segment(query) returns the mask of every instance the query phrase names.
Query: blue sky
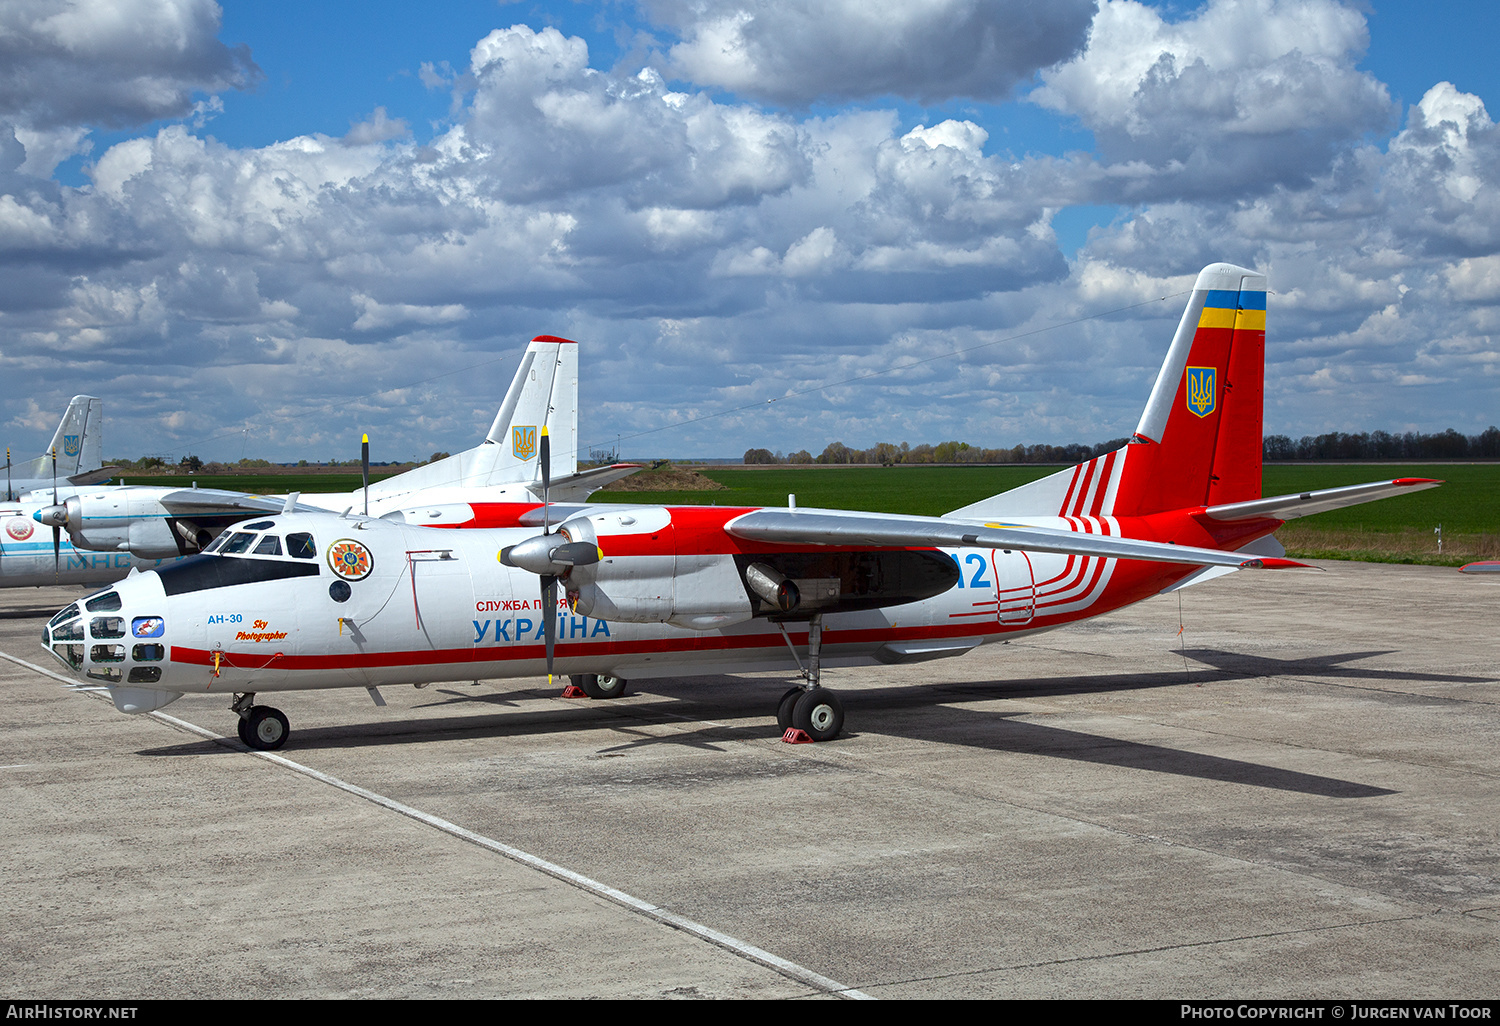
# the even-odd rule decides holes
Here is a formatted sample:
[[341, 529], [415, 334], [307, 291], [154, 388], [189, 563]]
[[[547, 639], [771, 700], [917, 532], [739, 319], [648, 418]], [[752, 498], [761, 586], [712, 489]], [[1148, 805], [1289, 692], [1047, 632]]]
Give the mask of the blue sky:
[[[0, 15], [12, 44], [0, 102], [0, 251], [10, 282], [0, 289], [0, 422], [18, 453], [42, 446], [69, 394], [105, 395], [110, 453], [319, 459], [348, 454], [366, 429], [393, 459], [471, 445], [487, 426], [527, 337], [552, 332], [581, 342], [584, 439], [674, 457], [955, 438], [989, 446], [1115, 438], [1132, 428], [1178, 314], [1175, 302], [1039, 331], [1179, 291], [1207, 261], [1235, 260], [1271, 274], [1266, 431], [1483, 429], [1496, 419], [1500, 262], [1493, 62], [1483, 52], [1500, 19], [1490, 4], [1356, 6], [1329, 0], [1156, 5], [1080, 0], [1050, 4], [1038, 19], [1021, 0], [534, 3], [211, 4], [205, 0], [81, 0], [58, 17], [55, 5], [19, 0]], [[741, 407], [795, 392], [771, 417]], [[902, 372], [903, 365], [960, 349], [967, 355]], [[862, 384], [816, 387], [877, 371]]]

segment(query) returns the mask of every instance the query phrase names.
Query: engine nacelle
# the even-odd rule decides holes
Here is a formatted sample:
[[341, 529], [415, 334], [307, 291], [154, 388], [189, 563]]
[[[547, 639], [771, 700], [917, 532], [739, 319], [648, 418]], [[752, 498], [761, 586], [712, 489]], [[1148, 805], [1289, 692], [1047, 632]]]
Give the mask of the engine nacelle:
[[573, 608], [582, 615], [607, 621], [640, 623], [663, 622], [694, 630], [712, 630], [752, 620], [754, 611], [732, 554], [704, 552], [693, 536], [684, 537], [673, 523], [671, 510], [658, 507], [642, 507], [571, 518], [558, 529], [571, 542], [585, 542], [599, 547], [603, 557], [592, 565], [572, 567], [561, 579]]
[[167, 509], [148, 492], [122, 491], [73, 495], [66, 500], [66, 529], [73, 546], [94, 551], [127, 551], [142, 558], [153, 559], [173, 558], [198, 549], [197, 540], [189, 532], [181, 534], [174, 528]]

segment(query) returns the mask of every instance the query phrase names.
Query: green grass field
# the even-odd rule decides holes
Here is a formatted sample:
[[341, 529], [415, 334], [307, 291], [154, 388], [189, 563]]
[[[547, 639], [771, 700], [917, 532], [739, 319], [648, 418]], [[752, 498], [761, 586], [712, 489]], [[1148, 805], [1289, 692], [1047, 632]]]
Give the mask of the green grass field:
[[[1291, 554], [1308, 558], [1335, 558], [1456, 565], [1481, 558], [1500, 558], [1500, 464], [1304, 464], [1266, 466], [1263, 477], [1263, 493], [1276, 495], [1398, 477], [1428, 477], [1446, 480], [1442, 487], [1292, 521], [1276, 533]], [[784, 506], [792, 493], [800, 506], [938, 515], [1055, 472], [1059, 467], [1026, 465], [991, 467], [784, 467], [709, 466], [693, 468], [725, 486], [723, 490], [660, 492], [598, 492], [594, 501], [657, 504]], [[278, 494], [294, 489], [305, 492], [349, 492], [359, 487], [359, 474], [197, 476], [200, 486]], [[192, 477], [141, 477], [131, 483], [186, 487]], [[1434, 528], [1443, 527], [1443, 552], [1439, 556]]]

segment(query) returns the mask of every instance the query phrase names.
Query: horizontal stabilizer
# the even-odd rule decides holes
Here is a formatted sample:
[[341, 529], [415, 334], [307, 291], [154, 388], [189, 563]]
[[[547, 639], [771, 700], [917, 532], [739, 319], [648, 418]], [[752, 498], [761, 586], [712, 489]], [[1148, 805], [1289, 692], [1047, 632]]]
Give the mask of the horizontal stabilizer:
[[[583, 502], [594, 492], [614, 482], [630, 476], [643, 468], [641, 464], [621, 463], [582, 471], [552, 478], [549, 483], [550, 497], [554, 502]], [[540, 499], [543, 491], [540, 480], [527, 484], [527, 489]]]
[[122, 468], [117, 465], [110, 465], [72, 475], [66, 479], [71, 485], [81, 487], [105, 482], [120, 472]]
[[1403, 478], [1398, 479], [1284, 495], [1206, 507], [1203, 515], [1218, 521], [1231, 521], [1264, 518], [1287, 520], [1437, 486], [1443, 482], [1437, 479]]
[[908, 518], [838, 511], [761, 509], [731, 520], [725, 527], [732, 536], [753, 541], [793, 545], [822, 545], [852, 548], [949, 547], [976, 547], [1226, 567], [1237, 569], [1283, 569], [1291, 560], [1265, 559], [1245, 554], [1112, 536], [997, 523], [967, 524], [933, 518]]

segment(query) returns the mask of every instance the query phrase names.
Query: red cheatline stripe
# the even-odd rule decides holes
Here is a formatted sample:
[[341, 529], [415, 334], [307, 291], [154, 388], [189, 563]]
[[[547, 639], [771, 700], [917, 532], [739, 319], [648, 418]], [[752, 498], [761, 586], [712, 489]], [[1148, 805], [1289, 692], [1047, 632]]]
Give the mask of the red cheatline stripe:
[[[463, 664], [494, 664], [546, 658], [544, 644], [481, 648], [317, 655], [297, 655], [226, 652], [226, 665], [239, 669], [261, 669], [269, 666], [286, 670], [337, 669], [365, 669], [381, 667]], [[780, 633], [769, 635], [739, 636], [707, 636], [627, 642], [558, 643], [555, 658], [616, 656], [655, 653], [691, 654], [695, 652], [774, 649], [785, 646]], [[824, 630], [824, 647], [974, 636], [977, 628], [972, 623], [937, 627], [891, 628]], [[212, 651], [172, 645], [171, 661], [189, 665], [212, 665]], [[806, 644], [808, 633], [789, 631], [794, 644]], [[987, 625], [977, 633], [995, 633], [998, 628]]]
[[1081, 471], [1081, 466], [1075, 466], [1069, 486], [1058, 512], [1059, 516], [1066, 515], [1074, 493]]
[[1113, 465], [1116, 459], [1117, 452], [1112, 451], [1104, 457], [1104, 462], [1094, 500], [1090, 511], [1092, 516], [1097, 516], [1101, 514], [1105, 498], [1112, 480]]
[[1075, 516], [1081, 515], [1089, 490], [1091, 483], [1094, 479], [1096, 468], [1096, 461], [1092, 460], [1080, 466], [1084, 472], [1083, 482], [1076, 496], [1071, 514]]

